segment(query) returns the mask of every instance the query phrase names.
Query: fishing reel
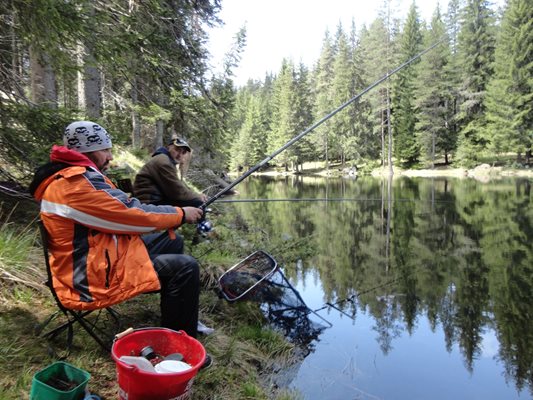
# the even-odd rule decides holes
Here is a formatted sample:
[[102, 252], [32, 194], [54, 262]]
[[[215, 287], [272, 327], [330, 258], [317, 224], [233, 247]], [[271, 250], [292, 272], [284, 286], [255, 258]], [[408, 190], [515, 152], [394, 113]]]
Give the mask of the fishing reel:
[[213, 226], [212, 222], [208, 220], [203, 220], [197, 224], [197, 232], [204, 236], [205, 236], [214, 229]]
[[210, 221], [205, 218], [206, 213], [211, 211], [211, 209], [205, 207], [204, 212], [202, 219], [197, 223], [197, 232], [203, 236], [205, 237], [214, 229], [213, 226], [212, 222]]

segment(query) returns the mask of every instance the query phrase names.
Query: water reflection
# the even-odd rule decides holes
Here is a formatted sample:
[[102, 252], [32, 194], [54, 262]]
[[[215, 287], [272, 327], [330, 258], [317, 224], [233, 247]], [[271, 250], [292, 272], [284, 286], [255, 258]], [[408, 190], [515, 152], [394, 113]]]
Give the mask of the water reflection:
[[[390, 182], [369, 178], [328, 180], [317, 178], [288, 177], [281, 179], [251, 177], [240, 185], [241, 198], [264, 199], [332, 199], [332, 201], [270, 202], [217, 204], [218, 209], [235, 209], [251, 224], [269, 231], [271, 235], [308, 238], [314, 253], [303, 256], [299, 265], [285, 265], [285, 273], [294, 284], [312, 276], [320, 282], [322, 304], [329, 302], [354, 320], [370, 318], [373, 325], [370, 329], [377, 333], [376, 341], [383, 356], [393, 355], [401, 337], [415, 337], [427, 323], [433, 341], [442, 333], [443, 339], [435, 345], [443, 347], [447, 353], [460, 352], [467, 375], [474, 376], [478, 360], [489, 358], [496, 378], [502, 373], [509, 384], [507, 398], [527, 398], [533, 391], [533, 255], [532, 251], [533, 217], [530, 180], [513, 179], [484, 184], [471, 180], [437, 179], [396, 179]], [[306, 290], [303, 286], [301, 293], [307, 303]]]
[[298, 292], [287, 279], [282, 271], [278, 270], [270, 277], [264, 285], [261, 291], [261, 307], [266, 317], [273, 326], [278, 329], [292, 342], [301, 348], [305, 356], [314, 349], [314, 341], [318, 338], [322, 331], [331, 325], [327, 320], [323, 319], [319, 321], [315, 317], [321, 317], [308, 307], [303, 300]]

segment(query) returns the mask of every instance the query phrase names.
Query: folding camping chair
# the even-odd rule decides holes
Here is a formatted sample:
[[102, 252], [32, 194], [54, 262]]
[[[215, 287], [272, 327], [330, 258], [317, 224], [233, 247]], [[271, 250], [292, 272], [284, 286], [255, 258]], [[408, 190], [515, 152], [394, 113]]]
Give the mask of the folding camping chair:
[[[58, 308], [50, 317], [37, 327], [36, 334], [51, 341], [62, 333], [66, 331], [67, 339], [67, 346], [65, 358], [70, 352], [72, 345], [74, 333], [74, 327], [77, 323], [107, 352], [111, 351], [112, 342], [116, 333], [121, 331], [120, 317], [119, 313], [110, 307], [94, 310], [75, 310], [66, 308], [60, 301], [53, 287], [52, 273], [49, 261], [48, 242], [48, 233], [42, 221], [40, 219], [38, 222], [42, 243], [47, 274], [47, 278], [45, 285], [50, 289]], [[45, 329], [57, 318], [62, 315], [66, 318], [66, 322], [61, 323], [45, 332]], [[110, 321], [113, 326], [109, 326]]]

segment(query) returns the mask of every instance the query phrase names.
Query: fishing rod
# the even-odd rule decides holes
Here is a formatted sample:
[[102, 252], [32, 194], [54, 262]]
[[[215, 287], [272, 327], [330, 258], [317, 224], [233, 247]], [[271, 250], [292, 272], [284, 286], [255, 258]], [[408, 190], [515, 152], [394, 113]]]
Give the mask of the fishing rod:
[[253, 173], [265, 165], [275, 157], [293, 144], [325, 122], [352, 103], [357, 100], [369, 91], [375, 87], [425, 54], [444, 41], [445, 39], [443, 38], [394, 69], [386, 74], [355, 96], [350, 99], [299, 134], [290, 140], [277, 150], [260, 162], [251, 168], [237, 179], [214, 195], [202, 204], [200, 207], [205, 211], [207, 207], [223, 195], [229, 191]]

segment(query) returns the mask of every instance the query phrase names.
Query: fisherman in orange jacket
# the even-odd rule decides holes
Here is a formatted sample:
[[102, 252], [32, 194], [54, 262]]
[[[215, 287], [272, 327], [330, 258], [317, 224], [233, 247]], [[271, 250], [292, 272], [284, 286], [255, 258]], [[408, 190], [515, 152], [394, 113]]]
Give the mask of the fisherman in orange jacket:
[[201, 217], [203, 212], [200, 208], [145, 205], [116, 188], [110, 180], [103, 174], [112, 159], [111, 148], [111, 138], [103, 127], [91, 121], [77, 121], [67, 126], [63, 136], [64, 146], [53, 146], [50, 158], [51, 162], [39, 168], [29, 189], [40, 204], [40, 216], [49, 234], [50, 262], [54, 289], [63, 306], [72, 309], [91, 310], [113, 305], [143, 293], [160, 290], [162, 327], [183, 331], [196, 338], [198, 317], [199, 293], [199, 268], [195, 258], [183, 254], [183, 239], [178, 236], [172, 239], [168, 233], [147, 233], [169, 229], [174, 233], [173, 229], [185, 223], [196, 223]]

